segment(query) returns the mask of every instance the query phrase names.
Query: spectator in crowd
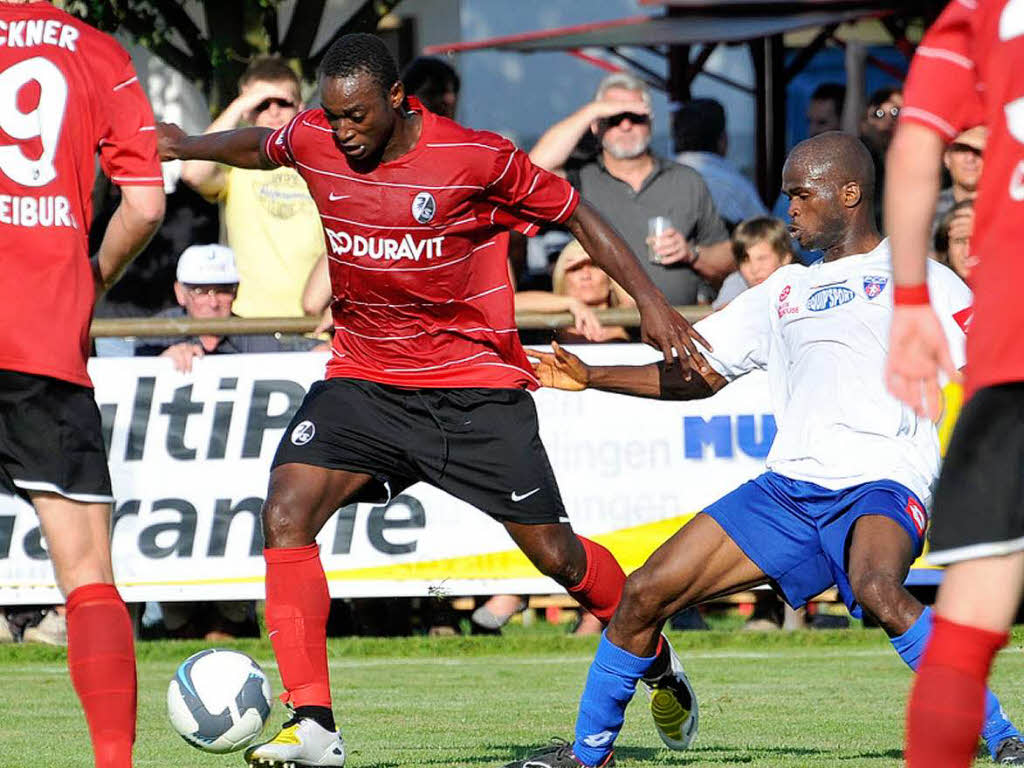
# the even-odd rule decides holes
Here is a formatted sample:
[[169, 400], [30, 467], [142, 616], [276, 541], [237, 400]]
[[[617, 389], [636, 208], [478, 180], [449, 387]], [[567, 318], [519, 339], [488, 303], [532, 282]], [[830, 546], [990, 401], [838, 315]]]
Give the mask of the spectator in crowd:
[[617, 326], [603, 326], [594, 311], [614, 307], [631, 307], [635, 305], [633, 299], [602, 270], [593, 264], [588, 254], [577, 241], [573, 240], [564, 247], [556, 262], [552, 275], [553, 291], [519, 291], [515, 297], [516, 312], [571, 313], [574, 319], [574, 327], [558, 331], [558, 340], [564, 343], [589, 342], [629, 341], [629, 335], [625, 328]]
[[[181, 255], [178, 262], [174, 290], [179, 306], [160, 313], [155, 317], [187, 317], [196, 319], [227, 318], [234, 314], [232, 308], [240, 286], [240, 277], [233, 252], [226, 246], [213, 244], [189, 246]], [[195, 358], [211, 354], [256, 353], [310, 350], [319, 346], [319, 342], [299, 336], [291, 337], [277, 334], [255, 335], [212, 335], [206, 334], [195, 337], [154, 338], [139, 340], [135, 354], [142, 356], [162, 356], [172, 358], [176, 370], [190, 372]]]
[[[323, 234], [318, 214], [304, 182], [295, 170], [281, 167], [270, 170], [253, 170], [232, 168], [205, 161], [187, 161], [182, 165], [182, 179], [209, 200], [220, 202], [222, 225], [227, 244], [237, 254], [240, 288], [233, 310], [241, 317], [302, 316], [301, 298], [307, 275], [324, 249]], [[287, 124], [301, 109], [300, 83], [296, 74], [279, 57], [256, 58], [239, 80], [240, 94], [208, 128], [207, 133], [234, 129], [244, 122], [260, 127], [277, 128]]]
[[870, 96], [859, 126], [859, 137], [871, 154], [875, 170], [875, 206], [876, 226], [884, 235], [884, 223], [882, 219], [885, 178], [885, 156], [892, 139], [903, 102], [902, 88], [889, 86], [875, 91]]
[[[697, 172], [654, 154], [650, 149], [652, 112], [650, 92], [642, 81], [628, 73], [615, 73], [603, 79], [598, 88], [595, 99], [547, 130], [530, 153], [530, 159], [539, 166], [566, 176], [617, 230], [638, 256], [651, 278], [673, 304], [695, 304], [703, 281], [717, 288], [734, 267], [726, 231], [705, 184]], [[595, 159], [577, 168], [566, 167], [569, 158], [586, 132], [591, 130], [602, 146]], [[658, 235], [648, 252], [648, 221], [655, 217], [666, 217], [671, 224]]]
[[952, 185], [940, 191], [937, 201], [933, 227], [933, 232], [938, 229], [940, 221], [959, 203], [973, 201], [977, 195], [978, 187], [983, 169], [983, 157], [988, 131], [985, 126], [976, 126], [961, 133], [948, 145], [943, 156], [944, 164], [950, 175]]
[[681, 105], [673, 117], [672, 124], [675, 147], [679, 153], [676, 157], [677, 162], [692, 168], [700, 174], [708, 188], [717, 211], [730, 231], [742, 220], [767, 214], [767, 210], [752, 182], [735, 168], [726, 158], [728, 144], [725, 110], [716, 99], [695, 99]]
[[783, 221], [774, 217], [762, 216], [743, 221], [734, 230], [731, 243], [738, 270], [726, 279], [712, 308], [716, 310], [721, 309], [746, 289], [760, 284], [779, 268], [795, 261], [795, 253], [791, 239]]
[[934, 234], [934, 249], [937, 260], [947, 265], [966, 282], [974, 262], [970, 254], [970, 241], [974, 225], [974, 202], [971, 198], [957, 202], [940, 220]]
[[460, 79], [454, 68], [440, 59], [432, 57], [417, 57], [402, 72], [401, 79], [404, 85], [406, 94], [417, 97], [427, 109], [434, 113], [450, 119], [455, 118], [460, 87]]
[[[232, 306], [239, 289], [239, 275], [232, 250], [224, 245], [190, 245], [178, 259], [174, 292], [180, 306], [159, 313], [156, 317], [225, 318], [232, 316]], [[171, 358], [176, 369], [183, 372], [191, 371], [194, 359], [210, 354], [256, 353], [309, 350], [319, 345], [317, 341], [301, 337], [269, 335], [201, 335], [197, 337], [160, 338], [140, 340], [136, 353], [140, 356], [162, 356]], [[241, 636], [258, 636], [258, 627], [252, 601], [221, 601], [215, 602], [160, 603], [164, 627], [171, 637], [202, 637], [210, 641], [219, 641]]]
[[846, 98], [846, 88], [841, 84], [833, 82], [826, 82], [818, 85], [811, 95], [806, 113], [808, 138], [813, 137], [825, 132], [841, 130], [843, 109], [844, 102]]
[[860, 124], [860, 137], [874, 157], [881, 155], [883, 158], [891, 142], [903, 102], [902, 87], [891, 86], [877, 90], [871, 94]]

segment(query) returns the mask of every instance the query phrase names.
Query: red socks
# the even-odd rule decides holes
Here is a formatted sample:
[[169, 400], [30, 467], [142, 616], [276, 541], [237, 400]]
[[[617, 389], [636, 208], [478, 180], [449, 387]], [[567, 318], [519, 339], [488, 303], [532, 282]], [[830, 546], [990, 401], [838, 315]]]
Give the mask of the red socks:
[[67, 596], [66, 617], [68, 637], [68, 663], [71, 680], [85, 713], [92, 741], [96, 768], [131, 768], [136, 718], [136, 676], [132, 624], [125, 604], [113, 584], [95, 583], [78, 587]]
[[587, 569], [581, 583], [567, 590], [581, 605], [597, 617], [604, 625], [608, 624], [620, 601], [626, 578], [624, 572], [613, 555], [603, 546], [581, 536], [577, 536], [586, 551]]
[[984, 717], [986, 680], [995, 654], [1007, 641], [1009, 635], [951, 622], [935, 614], [932, 633], [915, 679], [908, 710], [907, 727], [906, 768], [967, 768], [973, 761]]
[[309, 706], [331, 707], [331, 701], [326, 646], [326, 629], [330, 600], [325, 574], [319, 558], [319, 547], [315, 543], [304, 547], [265, 549], [266, 571], [266, 622], [269, 636], [272, 642], [285, 691], [281, 698], [294, 707]]

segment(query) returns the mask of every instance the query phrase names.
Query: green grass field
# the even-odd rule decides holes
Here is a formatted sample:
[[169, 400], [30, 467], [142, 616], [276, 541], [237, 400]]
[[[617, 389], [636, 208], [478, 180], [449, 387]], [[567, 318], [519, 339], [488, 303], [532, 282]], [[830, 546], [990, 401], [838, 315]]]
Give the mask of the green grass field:
[[[701, 700], [701, 734], [691, 751], [677, 754], [663, 749], [651, 725], [642, 693], [632, 703], [617, 751], [620, 766], [826, 766], [893, 768], [901, 764], [902, 714], [911, 677], [878, 630], [853, 629], [845, 631], [758, 634], [720, 631], [672, 635]], [[516, 629], [503, 638], [334, 639], [329, 647], [335, 709], [349, 747], [351, 768], [393, 768], [421, 766], [495, 767], [523, 755], [552, 736], [570, 737], [581, 687], [596, 640], [564, 636], [546, 628]], [[0, 767], [92, 768], [87, 732], [66, 674], [64, 652], [43, 647], [1, 646], [0, 657]], [[165, 718], [165, 690], [178, 663], [203, 643], [147, 642], [138, 645], [140, 697], [136, 767], [211, 768], [242, 765], [241, 755], [209, 756], [188, 746], [172, 731]], [[993, 684], [1008, 711], [1024, 720], [1024, 656], [1020, 652], [1024, 634], [1020, 631], [999, 660]], [[265, 666], [277, 693], [280, 685], [269, 643], [253, 641], [235, 644]], [[267, 728], [268, 734], [286, 715], [277, 703]]]

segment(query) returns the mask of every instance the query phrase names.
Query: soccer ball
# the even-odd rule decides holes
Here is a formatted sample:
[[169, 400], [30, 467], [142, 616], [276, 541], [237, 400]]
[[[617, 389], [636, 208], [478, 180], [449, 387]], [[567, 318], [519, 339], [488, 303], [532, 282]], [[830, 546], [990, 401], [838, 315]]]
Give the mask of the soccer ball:
[[263, 729], [271, 709], [271, 690], [265, 674], [256, 662], [244, 653], [222, 649], [207, 649], [190, 656], [179, 667], [169, 686], [167, 696], [168, 713], [171, 724], [187, 743], [199, 749], [214, 753], [225, 753], [241, 749], [253, 742]]

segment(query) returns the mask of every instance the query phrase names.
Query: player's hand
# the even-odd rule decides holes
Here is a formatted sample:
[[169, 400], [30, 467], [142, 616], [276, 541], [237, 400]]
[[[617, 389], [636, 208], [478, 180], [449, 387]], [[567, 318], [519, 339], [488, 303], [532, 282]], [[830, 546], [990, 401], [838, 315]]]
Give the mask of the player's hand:
[[680, 263], [691, 263], [694, 259], [694, 254], [683, 235], [674, 228], [669, 227], [658, 236], [647, 237], [646, 241], [660, 258], [660, 263], [664, 266]]
[[588, 388], [590, 375], [588, 366], [575, 355], [565, 350], [556, 342], [552, 342], [553, 353], [540, 352], [532, 349], [525, 349], [527, 356], [534, 359], [534, 369], [543, 386], [569, 391], [578, 391]]
[[205, 351], [201, 345], [188, 342], [184, 342], [174, 345], [168, 348], [161, 353], [160, 357], [167, 357], [171, 359], [174, 367], [177, 371], [184, 373], [190, 373], [192, 369], [194, 359], [205, 356]]
[[680, 369], [685, 379], [689, 380], [693, 372], [703, 375], [710, 373], [711, 369], [694, 342], [698, 342], [708, 350], [713, 351], [712, 346], [694, 329], [692, 325], [673, 308], [660, 293], [654, 298], [638, 304], [641, 317], [641, 337], [643, 342], [662, 351], [666, 366], [671, 366], [677, 356], [680, 363]]
[[179, 148], [181, 141], [188, 136], [178, 125], [171, 123], [158, 122], [156, 126], [157, 130], [158, 152], [161, 162], [179, 159]]
[[909, 406], [920, 416], [935, 420], [941, 412], [942, 396], [937, 376], [941, 369], [953, 381], [959, 380], [959, 376], [953, 365], [946, 338], [940, 322], [930, 305], [918, 306], [896, 306], [893, 313], [886, 369], [886, 383], [890, 393]]
[[596, 314], [589, 306], [578, 300], [574, 300], [570, 306], [569, 310], [573, 317], [575, 331], [589, 341], [594, 342], [598, 342], [602, 340], [602, 325]]

